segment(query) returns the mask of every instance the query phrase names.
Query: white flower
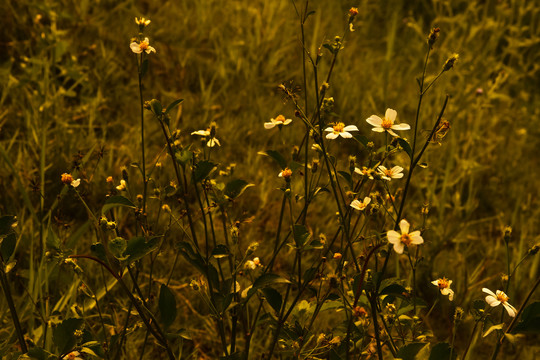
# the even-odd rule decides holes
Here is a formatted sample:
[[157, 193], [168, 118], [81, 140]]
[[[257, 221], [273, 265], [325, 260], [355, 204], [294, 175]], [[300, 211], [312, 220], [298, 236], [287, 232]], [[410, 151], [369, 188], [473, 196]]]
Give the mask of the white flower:
[[264, 124], [264, 128], [267, 129], [271, 129], [279, 125], [287, 125], [291, 123], [292, 121], [292, 119], [287, 119], [282, 115], [278, 115], [275, 119], [273, 118], [270, 119], [270, 122], [265, 122]]
[[348, 132], [353, 131], [358, 131], [358, 129], [355, 125], [351, 125], [345, 126], [345, 124], [341, 122], [337, 122], [334, 126], [326, 128], [325, 131], [329, 132], [326, 136], [327, 139], [335, 139], [339, 136], [343, 137], [344, 138], [352, 138], [352, 135]]
[[509, 298], [504, 292], [500, 290], [496, 290], [496, 293], [494, 293], [490, 290], [486, 288], [483, 288], [482, 291], [488, 294], [485, 298], [485, 300], [491, 307], [495, 307], [502, 304], [508, 313], [509, 317], [515, 317], [517, 313], [516, 309], [508, 303]]
[[355, 200], [351, 202], [350, 206], [355, 209], [361, 211], [365, 209], [371, 201], [371, 198], [367, 197], [366, 196], [362, 202], [356, 199]]
[[395, 166], [388, 170], [385, 166], [381, 165], [378, 168], [378, 172], [382, 179], [389, 181], [393, 178], [394, 179], [402, 178], [405, 175], [402, 173], [403, 169], [403, 168], [399, 166]]
[[404, 123], [398, 124], [394, 124], [397, 114], [395, 110], [388, 108], [383, 119], [376, 115], [372, 115], [366, 120], [370, 125], [374, 126], [373, 131], [378, 132], [382, 132], [386, 131], [393, 136], [397, 137], [398, 135], [392, 130], [409, 130], [410, 126]]
[[207, 143], [208, 148], [209, 147], [213, 147], [216, 145], [220, 146], [220, 143], [218, 139], [211, 135], [211, 129], [206, 129], [208, 130], [200, 130], [192, 132], [191, 135], [196, 135], [206, 137], [210, 137]]
[[130, 45], [131, 50], [135, 53], [138, 54], [142, 53], [144, 50], [148, 55], [152, 52], [156, 53], [156, 49], [149, 45], [149, 39], [146, 37], [145, 39], [139, 42], [133, 41]]
[[125, 190], [127, 185], [125, 180], [121, 179], [123, 180], [120, 180], [120, 185], [115, 188], [120, 191], [121, 191]]
[[405, 219], [402, 219], [399, 224], [401, 232], [401, 234], [396, 231], [391, 230], [387, 232], [387, 237], [389, 242], [394, 245], [394, 249], [396, 253], [401, 254], [403, 253], [404, 247], [405, 245], [409, 246], [412, 244], [422, 244], [424, 241], [420, 234], [419, 230], [409, 233], [410, 225]]
[[290, 168], [284, 168], [278, 175], [278, 177], [282, 177], [286, 180], [289, 180], [292, 175], [292, 170], [288, 169]]
[[253, 260], [247, 260], [244, 265], [244, 268], [252, 270], [255, 270], [257, 266], [256, 265]]
[[81, 180], [79, 177], [77, 180], [73, 180], [71, 183], [71, 186], [75, 188], [79, 186], [81, 181]]
[[451, 283], [452, 285], [452, 280], [447, 279], [445, 277], [437, 279], [431, 282], [433, 285], [438, 286], [439, 289], [442, 295], [448, 295], [450, 301], [453, 301], [454, 293], [454, 291], [450, 289]]
[[80, 353], [77, 351], [73, 351], [62, 357], [63, 360], [83, 360], [80, 356], [79, 358]]
[[372, 175], [373, 171], [372, 169], [368, 169], [367, 167], [362, 167], [362, 169], [356, 167], [354, 171], [354, 172], [363, 176], [368, 176], [369, 179], [372, 180], [374, 179]]

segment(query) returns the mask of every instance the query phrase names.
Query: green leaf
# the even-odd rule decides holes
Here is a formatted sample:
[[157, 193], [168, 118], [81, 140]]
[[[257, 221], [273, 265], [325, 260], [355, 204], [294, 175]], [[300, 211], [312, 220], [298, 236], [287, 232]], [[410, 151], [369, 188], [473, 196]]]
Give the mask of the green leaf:
[[248, 187], [254, 186], [254, 184], [250, 184], [244, 180], [240, 179], [236, 179], [227, 183], [224, 190], [224, 194], [230, 199], [235, 199], [241, 195]]
[[277, 162], [281, 169], [285, 169], [287, 167], [287, 163], [283, 156], [278, 152], [273, 150], [268, 150], [264, 151], [261, 151], [257, 153], [260, 155], [268, 156]]
[[162, 105], [160, 101], [156, 99], [152, 99], [150, 102], [151, 111], [158, 117], [160, 117], [162, 114]]
[[0, 238], [1, 243], [0, 248], [0, 252], [2, 256], [2, 258], [4, 262], [8, 262], [8, 261], [12, 255], [15, 249], [17, 241], [16, 235], [15, 233], [11, 233], [7, 235], [2, 239]]
[[452, 352], [451, 347], [448, 343], [444, 342], [442, 342], [433, 346], [430, 353], [429, 360], [451, 360], [456, 359], [457, 356], [456, 351], [453, 352], [452, 359], [450, 359], [450, 353]]
[[345, 179], [348, 185], [352, 188], [352, 178], [350, 173], [348, 172], [342, 171], [338, 171], [338, 174]]
[[178, 163], [184, 167], [191, 161], [193, 157], [193, 153], [189, 150], [187, 149], [183, 149], [181, 150], [177, 150], [175, 153], [175, 158]]
[[485, 337], [489, 335], [491, 333], [496, 330], [502, 330], [504, 323], [500, 323], [502, 324], [497, 324], [490, 327], [483, 335], [483, 337]]
[[160, 236], [150, 237], [147, 242], [144, 236], [137, 237], [133, 237], [128, 241], [126, 250], [123, 255], [126, 257], [129, 264], [130, 264], [140, 259], [151, 252], [157, 249], [159, 241]]
[[46, 244], [47, 248], [52, 249], [59, 251], [60, 251], [60, 241], [58, 237], [54, 231], [52, 229], [50, 227], [47, 235]]
[[308, 268], [304, 273], [303, 278], [304, 282], [308, 283], [313, 280], [318, 272], [318, 269], [316, 268]]
[[94, 256], [107, 264], [109, 263], [107, 258], [107, 254], [105, 248], [103, 244], [99, 242], [95, 242], [97, 243], [92, 244], [90, 248], [91, 251], [93, 255]]
[[72, 350], [77, 343], [77, 339], [74, 334], [75, 331], [81, 329], [84, 323], [84, 319], [74, 318], [70, 318], [63, 321], [54, 328], [53, 333], [53, 340], [54, 344], [58, 347], [60, 353], [66, 353]]
[[125, 260], [128, 258], [124, 256], [124, 252], [126, 251], [127, 247], [127, 240], [121, 237], [116, 237], [116, 238], [110, 241], [108, 245], [110, 251], [113, 256], [119, 260]]
[[108, 198], [102, 208], [102, 214], [104, 214], [109, 210], [116, 207], [124, 207], [135, 208], [135, 206], [130, 200], [123, 196], [119, 195], [115, 195]]
[[[28, 353], [25, 355], [27, 355], [33, 360], [54, 360], [58, 359], [58, 356], [56, 356], [51, 353], [50, 353], [43, 349], [36, 346], [37, 347], [32, 347], [28, 349]], [[24, 357], [20, 357], [19, 359], [25, 359]]]
[[206, 161], [201, 161], [196, 164], [193, 171], [193, 179], [195, 182], [199, 182], [205, 179], [212, 171], [212, 170], [218, 165], [210, 161]]
[[241, 360], [245, 359], [245, 353], [241, 351], [237, 351], [237, 352], [230, 354], [231, 355], [220, 356], [219, 360]]
[[170, 104], [168, 106], [166, 109], [165, 114], [167, 114], [175, 108], [181, 103], [185, 100], [183, 99], [179, 99], [177, 100], [176, 100]]
[[333, 46], [329, 44], [323, 44], [323, 47], [327, 49], [327, 51], [328, 49], [330, 53], [334, 54], [335, 52], [335, 50]]
[[290, 283], [290, 281], [276, 274], [270, 273], [266, 273], [257, 278], [254, 283], [253, 286], [254, 289], [260, 289], [276, 284], [285, 284]]
[[276, 290], [270, 287], [268, 287], [261, 290], [265, 297], [268, 303], [277, 313], [280, 311], [282, 304], [282, 297], [280, 293]]
[[175, 297], [171, 290], [163, 283], [160, 288], [159, 300], [158, 301], [160, 313], [160, 320], [166, 328], [172, 324], [176, 318], [177, 314], [177, 306]]
[[540, 301], [536, 301], [526, 307], [523, 311], [519, 322], [512, 331], [512, 333], [533, 333], [540, 334]]
[[403, 286], [394, 283], [386, 287], [380, 291], [380, 295], [390, 295], [388, 294], [397, 295], [402, 295], [406, 290]]
[[403, 360], [414, 360], [416, 355], [423, 347], [427, 345], [428, 344], [424, 343], [417, 342], [415, 343], [411, 343], [399, 349], [399, 350], [396, 357], [399, 358]]
[[359, 141], [363, 146], [367, 148], [367, 144], [369, 143], [369, 139], [365, 136], [360, 134], [356, 134], [354, 135], [353, 135], [355, 139]]
[[302, 248], [307, 241], [310, 237], [311, 236], [307, 228], [303, 225], [295, 225], [294, 224], [293, 229], [294, 240], [297, 248]]
[[404, 139], [399, 137], [397, 140], [400, 146], [401, 146], [411, 159], [412, 159], [413, 154], [412, 153], [412, 149], [409, 143]]

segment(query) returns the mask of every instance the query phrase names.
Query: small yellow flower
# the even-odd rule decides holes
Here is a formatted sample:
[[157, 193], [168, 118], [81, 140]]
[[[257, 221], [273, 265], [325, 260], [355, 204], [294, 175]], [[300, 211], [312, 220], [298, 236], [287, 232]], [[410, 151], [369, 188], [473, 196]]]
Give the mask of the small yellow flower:
[[283, 177], [284, 179], [288, 181], [292, 175], [292, 170], [288, 169], [290, 168], [284, 168], [278, 175], [279, 177]]
[[358, 15], [359, 11], [358, 12], [358, 8], [354, 7], [351, 7], [349, 10], [349, 14], [350, 16], [354, 16]]
[[143, 17], [139, 18], [135, 17], [135, 23], [141, 27], [142, 26], [143, 28], [147, 26], [151, 23], [151, 20], [147, 19], [146, 19]]
[[351, 125], [345, 126], [345, 124], [341, 122], [337, 122], [339, 123], [336, 123], [331, 127], [326, 128], [325, 131], [329, 132], [326, 136], [327, 139], [335, 139], [339, 137], [337, 136], [340, 136], [344, 138], [352, 138], [353, 136], [348, 132], [353, 131], [358, 131], [358, 129], [355, 125]]
[[412, 244], [418, 245], [423, 243], [424, 241], [420, 234], [422, 233], [418, 230], [411, 233], [409, 233], [410, 228], [410, 224], [404, 219], [402, 219], [399, 224], [401, 232], [401, 234], [394, 230], [387, 231], [387, 236], [389, 243], [393, 244], [394, 251], [399, 254], [402, 254], [405, 246], [409, 246]]
[[137, 54], [139, 54], [143, 52], [143, 51], [149, 54], [153, 52], [156, 53], [156, 52], [155, 48], [149, 45], [149, 40], [147, 36], [145, 39], [139, 42], [135, 41], [131, 42], [130, 47], [133, 52]]
[[114, 181], [112, 176], [109, 176], [106, 178], [106, 182], [112, 184]]
[[275, 119], [273, 118], [270, 119], [270, 122], [265, 122], [264, 124], [264, 128], [267, 129], [271, 129], [275, 127], [276, 126], [281, 126], [290, 124], [292, 121], [292, 119], [286, 119], [283, 115], [279, 114]]
[[126, 181], [122, 179], [121, 181], [120, 179], [120, 185], [119, 185], [115, 188], [120, 191], [126, 190], [127, 185]]
[[394, 123], [397, 116], [397, 112], [395, 110], [388, 108], [385, 113], [385, 117], [381, 119], [379, 116], [375, 115], [370, 116], [366, 121], [373, 126], [372, 131], [379, 132], [386, 132], [395, 137], [399, 136], [392, 130], [409, 130], [410, 126], [404, 123], [398, 124]]
[[486, 288], [483, 288], [482, 291], [488, 294], [485, 298], [485, 300], [491, 307], [495, 307], [501, 304], [503, 305], [507, 312], [510, 317], [515, 317], [517, 313], [516, 309], [508, 303], [509, 298], [504, 292], [500, 290], [496, 290], [496, 293], [494, 293], [490, 290]]
[[438, 279], [431, 282], [433, 285], [438, 286], [439, 289], [442, 295], [448, 295], [450, 301], [453, 301], [454, 293], [454, 292], [450, 287], [452, 283], [452, 280], [447, 279], [444, 277]]
[[371, 198], [369, 197], [365, 197], [362, 202], [356, 199], [351, 202], [350, 206], [355, 209], [361, 211], [365, 209], [371, 201]]
[[333, 259], [337, 260], [341, 260], [342, 256], [342, 254], [340, 253], [336, 253], [338, 252], [334, 253], [333, 258]]
[[64, 184], [68, 185], [74, 180], [71, 174], [67, 173], [63, 173], [61, 176], [61, 180]]

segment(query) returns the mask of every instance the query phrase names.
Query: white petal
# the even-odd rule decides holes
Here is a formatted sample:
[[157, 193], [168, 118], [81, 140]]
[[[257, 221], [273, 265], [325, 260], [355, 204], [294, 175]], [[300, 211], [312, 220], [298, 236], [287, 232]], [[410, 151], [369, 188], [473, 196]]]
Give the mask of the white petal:
[[398, 135], [390, 129], [387, 129], [388, 132], [391, 136], [398, 137]]
[[353, 137], [351, 133], [350, 135], [350, 133], [345, 131], [346, 132], [341, 132], [340, 135], [344, 138], [351, 138]]
[[210, 135], [210, 132], [206, 130], [197, 130], [199, 131], [195, 131], [190, 134], [192, 135], [206, 136]]
[[448, 293], [449, 297], [449, 300], [452, 301], [453, 301], [454, 295], [454, 291], [450, 289], [448, 289], [449, 295]]
[[332, 132], [334, 131], [333, 127], [328, 127], [323, 131]]
[[357, 210], [361, 210], [360, 205], [361, 205], [360, 201], [356, 200], [352, 201], [354, 202], [351, 202], [350, 206], [355, 209]]
[[75, 188], [79, 186], [81, 181], [80, 177], [79, 179], [75, 180], [74, 179], [71, 183], [71, 186]]
[[501, 302], [494, 297], [494, 296], [489, 295], [485, 297], [485, 300], [490, 306], [494, 307], [498, 306]]
[[283, 124], [283, 125], [287, 125], [291, 123], [292, 121], [292, 119], [288, 119], [284, 121]]
[[357, 167], [356, 166], [354, 172], [359, 174], [362, 175], [363, 175], [363, 173], [361, 169]]
[[150, 54], [152, 52], [156, 53], [156, 51], [154, 47], [150, 46], [148, 46], [146, 50], [145, 50], [147, 54]]
[[439, 281], [437, 280], [435, 280], [431, 282], [433, 285], [438, 286]]
[[336, 139], [338, 136], [338, 134], [332, 132], [332, 133], [327, 134], [326, 137], [328, 139]]
[[393, 122], [395, 121], [397, 115], [397, 111], [393, 109], [389, 108], [388, 108], [385, 113], [385, 118]]
[[393, 174], [391, 177], [395, 179], [398, 179], [403, 177], [404, 175], [403, 173], [399, 173], [397, 174]]
[[387, 232], [387, 238], [389, 242], [394, 244], [396, 243], [400, 243], [401, 241], [400, 242], [401, 233], [400, 235], [397, 231], [391, 230]]
[[409, 130], [411, 126], [405, 123], [401, 123], [399, 124], [395, 124], [391, 126], [391, 129], [396, 130]]
[[371, 129], [373, 130], [371, 131], [379, 132], [381, 133], [385, 131], [386, 130], [381, 127], [375, 127]]
[[346, 126], [342, 129], [346, 132], [351, 131], [359, 131], [357, 127], [354, 125], [349, 125], [347, 126]]
[[390, 170], [394, 173], [399, 173], [403, 171], [404, 169], [402, 167], [398, 166], [395, 166]]
[[511, 317], [515, 317], [517, 313], [516, 309], [511, 305], [505, 302], [503, 305], [507, 311], [509, 316]]
[[363, 201], [363, 202], [366, 206], [371, 202], [371, 198], [369, 197], [365, 197]]
[[275, 127], [275, 123], [271, 122], [265, 122], [264, 124], [264, 128], [267, 129], [271, 129]]
[[488, 294], [491, 295], [496, 298], [496, 294], [494, 293], [490, 290], [486, 288], [483, 288], [482, 290], [483, 292]]
[[399, 242], [394, 244], [394, 251], [399, 254], [402, 254], [404, 249], [404, 244], [401, 242]]
[[378, 171], [384, 174], [387, 170], [387, 168], [385, 166], [381, 165], [378, 167]]
[[381, 118], [376, 115], [372, 115], [367, 119], [366, 120], [369, 124], [376, 127], [380, 127], [383, 121]]
[[139, 44], [136, 42], [132, 42], [130, 45], [130, 47], [132, 51], [133, 52], [137, 54], [139, 54], [143, 51], [140, 48]]
[[407, 233], [407, 234], [409, 233], [410, 225], [407, 221], [406, 219], [402, 219], [399, 224], [400, 229], [402, 234]]
[[419, 234], [420, 232], [418, 231], [416, 231], [408, 235], [411, 237], [411, 243], [416, 245], [421, 244], [425, 241], [424, 240]]

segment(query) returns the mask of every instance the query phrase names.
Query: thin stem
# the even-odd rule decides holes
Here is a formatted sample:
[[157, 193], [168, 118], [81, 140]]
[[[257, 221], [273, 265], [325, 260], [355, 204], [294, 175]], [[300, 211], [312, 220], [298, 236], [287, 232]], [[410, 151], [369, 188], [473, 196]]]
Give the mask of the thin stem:
[[144, 124], [144, 102], [143, 98], [142, 71], [143, 57], [144, 51], [140, 55], [140, 60], [137, 62], [138, 66], [138, 80], [139, 92], [140, 108], [140, 112], [141, 122], [140, 120], [141, 128], [141, 148], [142, 162], [143, 188], [143, 207], [142, 211], [144, 215], [146, 212], [147, 188], [146, 168], [145, 153], [145, 147]]

